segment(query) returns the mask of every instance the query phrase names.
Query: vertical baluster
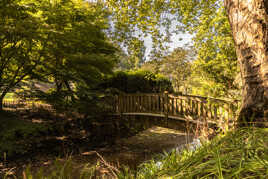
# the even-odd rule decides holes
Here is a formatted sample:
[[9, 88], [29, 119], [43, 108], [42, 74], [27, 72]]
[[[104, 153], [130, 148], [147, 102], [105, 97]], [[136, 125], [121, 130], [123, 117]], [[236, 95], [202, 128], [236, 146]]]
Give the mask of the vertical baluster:
[[139, 96], [137, 95], [135, 95], [135, 104], [136, 108], [135, 106], [135, 112], [139, 112]]
[[129, 112], [130, 110], [130, 99], [129, 101], [130, 97], [128, 94], [126, 97], [127, 101], [126, 102], [126, 112]]
[[134, 99], [134, 95], [130, 95], [130, 100], [131, 112], [134, 112], [134, 101], [133, 103]]
[[150, 101], [150, 95], [148, 95], [147, 98], [147, 113], [148, 111], [150, 114], [151, 110], [150, 104], [151, 106]]
[[209, 105], [208, 109], [209, 107], [208, 112], [208, 116], [211, 121], [213, 115], [212, 112], [212, 101], [211, 103], [210, 101]]
[[219, 118], [219, 122], [222, 122], [223, 118], [222, 112], [223, 114], [222, 105], [223, 104], [219, 104], [218, 113]]
[[224, 104], [225, 114], [225, 124], [227, 128], [228, 131], [229, 125], [229, 107], [228, 103], [226, 103]]
[[139, 95], [139, 112], [142, 112], [142, 97], [143, 96]]
[[142, 107], [143, 110], [141, 111], [146, 112], [146, 95], [144, 93], [142, 97], [142, 101], [143, 105], [142, 103], [143, 109]]
[[132, 112], [135, 112], [135, 95], [132, 95], [131, 98]]
[[124, 112], [124, 108], [125, 104], [124, 106], [124, 100], [125, 100], [123, 95], [122, 94], [120, 98], [121, 100], [121, 112]]
[[203, 115], [202, 113], [203, 118], [206, 118], [207, 114], [207, 106], [206, 101], [203, 101]]
[[133, 93], [131, 96], [131, 112], [135, 112], [135, 95]]
[[172, 101], [170, 101], [171, 103], [171, 115], [174, 115], [174, 98], [169, 99]]
[[138, 94], [136, 97], [136, 112], [139, 112], [140, 110], [140, 98]]
[[217, 121], [218, 120], [217, 111], [217, 105], [216, 104], [212, 105], [214, 106], [214, 120]]
[[204, 103], [205, 102], [201, 101], [200, 112], [200, 116], [203, 117], [204, 117]]
[[161, 103], [162, 101], [162, 112], [165, 112], [165, 96], [163, 96], [162, 99]]
[[160, 114], [161, 113], [163, 112], [162, 105], [162, 95], [159, 95], [157, 101], [157, 110]]
[[132, 111], [135, 112], [135, 107], [136, 109], [135, 104], [135, 95], [132, 95]]
[[143, 102], [144, 109], [143, 107], [145, 113], [146, 111], [147, 113], [147, 100], [146, 102], [147, 96], [145, 95], [143, 96], [143, 100], [144, 104]]
[[169, 106], [170, 102], [169, 98], [168, 93], [166, 90], [164, 94], [164, 99], [163, 104], [164, 102], [164, 107], [165, 119], [168, 120], [169, 110], [170, 112], [169, 108], [170, 104]]
[[146, 113], [149, 112], [149, 107], [148, 109], [149, 104], [148, 101], [148, 97], [149, 96], [145, 95], [145, 111]]
[[182, 116], [184, 112], [183, 109], [183, 101], [184, 103], [183, 99], [180, 99], [180, 113]]
[[187, 115], [188, 115], [188, 98], [186, 98], [184, 102], [185, 109], [183, 110], [185, 111], [184, 114]]
[[129, 110], [129, 95], [126, 95], [126, 112], [130, 111]]
[[153, 107], [154, 111], [155, 112], [157, 113], [158, 112], [157, 107], [157, 103], [158, 95], [157, 93], [154, 97], [154, 109]]
[[141, 112], [142, 108], [141, 99], [141, 95], [139, 95], [138, 98], [138, 112]]
[[194, 99], [191, 99], [191, 115], [194, 116], [195, 110], [195, 105], [194, 107], [195, 102], [194, 104]]
[[155, 96], [153, 94], [151, 99], [152, 105], [152, 112], [155, 112]]
[[136, 95], [133, 95], [133, 102], [132, 100], [133, 104], [133, 112], [136, 112]]
[[148, 100], [149, 106], [149, 112], [152, 113], [152, 96], [150, 94], [149, 98], [149, 102]]
[[194, 103], [194, 115], [197, 116], [198, 116], [198, 102], [195, 98]]
[[192, 115], [192, 99], [190, 98], [188, 98], [188, 115]]
[[132, 111], [131, 106], [131, 95], [128, 95], [128, 112], [131, 112]]
[[198, 114], [199, 118], [202, 116], [203, 112], [203, 105], [202, 101], [199, 101], [198, 106], [199, 110], [198, 108]]
[[126, 99], [126, 96], [124, 94], [122, 97], [122, 108], [124, 113], [125, 111], [126, 104], [125, 106]]
[[178, 113], [178, 98], [175, 98], [175, 115], [179, 114]]
[[128, 95], [125, 95], [125, 101], [126, 99], [125, 104], [125, 112], [128, 112]]

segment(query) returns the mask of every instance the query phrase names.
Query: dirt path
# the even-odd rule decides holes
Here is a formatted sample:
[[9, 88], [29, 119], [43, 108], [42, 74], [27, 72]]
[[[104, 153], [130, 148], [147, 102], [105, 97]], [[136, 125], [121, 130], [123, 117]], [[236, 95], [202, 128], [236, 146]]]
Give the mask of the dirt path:
[[[108, 162], [117, 165], [119, 164], [120, 166], [125, 165], [135, 169], [138, 165], [147, 160], [151, 160], [153, 156], [161, 153], [164, 151], [168, 151], [172, 149], [183, 145], [191, 142], [193, 137], [182, 132], [170, 129], [155, 126], [148, 129], [132, 137], [118, 140], [112, 147], [106, 148], [102, 148], [96, 151]], [[80, 155], [74, 157], [74, 160], [78, 162], [92, 163], [92, 160], [96, 160], [97, 156], [95, 152], [91, 151], [85, 151]]]

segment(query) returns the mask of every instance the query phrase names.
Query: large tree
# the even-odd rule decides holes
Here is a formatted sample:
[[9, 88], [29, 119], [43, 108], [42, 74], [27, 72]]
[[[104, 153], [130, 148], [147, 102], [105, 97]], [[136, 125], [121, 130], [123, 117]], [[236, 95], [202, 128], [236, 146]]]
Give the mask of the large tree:
[[59, 1], [44, 0], [40, 5], [41, 7], [42, 17], [47, 28], [44, 32], [46, 39], [42, 44], [46, 52], [47, 65], [46, 71], [49, 72], [49, 77], [56, 85], [57, 92], [60, 92], [64, 88], [70, 89], [69, 83], [87, 82], [89, 86], [93, 86], [100, 78], [101, 80], [103, 74], [111, 72], [115, 60], [113, 56], [116, 50], [116, 48], [108, 40], [102, 30], [105, 29], [107, 18], [103, 17], [106, 13], [97, 9], [96, 4], [85, 2], [81, 0], [75, 1], [71, 0]]
[[29, 5], [18, 0], [10, 1], [4, 0], [0, 2], [0, 110], [2, 110], [3, 104], [2, 106], [3, 100], [7, 93], [14, 89], [21, 81], [29, 77], [30, 74], [33, 74], [33, 69], [37, 68], [41, 65], [43, 60], [42, 55], [42, 48], [40, 44], [42, 38], [40, 34], [42, 27], [41, 23], [39, 18], [33, 15], [34, 9]]
[[[41, 1], [29, 0], [4, 0], [0, 2], [0, 102], [0, 110], [2, 110], [2, 105], [3, 99], [7, 93], [19, 88], [19, 84], [24, 80], [31, 81], [34, 79], [42, 80], [46, 82], [51, 82], [56, 85], [56, 91], [60, 94], [67, 93], [73, 97], [73, 93], [79, 89], [73, 89], [78, 86], [89, 87], [94, 86], [106, 73], [111, 73], [115, 62], [114, 54], [117, 50], [104, 33], [108, 26], [108, 17], [106, 11], [102, 9], [101, 4], [86, 2], [82, 0], [66, 0], [62, 1], [54, 0], [45, 0]], [[30, 95], [34, 95], [31, 90]]]
[[229, 19], [230, 24], [232, 28], [233, 36], [235, 42], [236, 52], [240, 66], [243, 83], [243, 99], [239, 119], [240, 125], [244, 121], [249, 122], [251, 119], [254, 122], [268, 122], [268, 51], [268, 0], [225, 0], [225, 5]]

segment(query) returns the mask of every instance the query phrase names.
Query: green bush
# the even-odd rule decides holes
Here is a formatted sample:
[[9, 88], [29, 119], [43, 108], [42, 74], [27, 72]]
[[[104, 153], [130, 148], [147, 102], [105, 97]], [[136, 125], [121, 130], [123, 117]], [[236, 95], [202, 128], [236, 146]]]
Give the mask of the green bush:
[[40, 140], [42, 139], [40, 138], [48, 129], [48, 127], [44, 125], [40, 124], [36, 124], [29, 122], [17, 119], [15, 115], [10, 114], [2, 112], [0, 114], [0, 124], [1, 122], [0, 129], [1, 127], [0, 136], [0, 159], [4, 158], [5, 157], [11, 158], [17, 155], [24, 154], [29, 152], [34, 149], [34, 145], [35, 146], [41, 145]]
[[157, 93], [161, 92], [168, 91], [172, 92], [173, 90], [171, 81], [159, 74], [157, 74], [147, 71], [139, 70], [137, 71], [119, 71], [117, 72], [113, 75], [105, 79], [104, 82], [99, 85], [98, 89], [107, 89], [112, 88], [117, 89], [122, 92], [129, 93], [138, 93], [136, 92], [145, 93]]

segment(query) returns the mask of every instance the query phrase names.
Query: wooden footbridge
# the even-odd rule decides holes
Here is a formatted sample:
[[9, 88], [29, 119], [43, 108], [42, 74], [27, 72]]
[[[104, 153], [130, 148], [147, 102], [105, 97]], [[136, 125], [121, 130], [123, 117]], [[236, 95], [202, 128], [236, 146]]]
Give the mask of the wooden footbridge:
[[[211, 123], [219, 125], [226, 124], [229, 126], [233, 124], [233, 123], [236, 118], [236, 112], [238, 108], [238, 101], [234, 101], [224, 100], [214, 98], [190, 95], [186, 95], [170, 94], [167, 92], [163, 93], [152, 93], [120, 94], [114, 97], [108, 97], [103, 101], [107, 106], [103, 108], [103, 112], [110, 113], [122, 116], [126, 115], [135, 116], [144, 116], [159, 117], [163, 118], [167, 120], [169, 119], [182, 120], [191, 122], [196, 123]], [[44, 104], [31, 101], [31, 103], [16, 101], [4, 101], [4, 108], [19, 109], [23, 106], [23, 109], [27, 109], [44, 108], [50, 111], [53, 109], [51, 105]]]
[[199, 122], [205, 122], [217, 124], [225, 124], [232, 125], [236, 117], [236, 112], [238, 108], [238, 101], [231, 101], [218, 99], [214, 98], [190, 95], [182, 95], [170, 94], [167, 92], [163, 93], [141, 94], [121, 94], [117, 96], [115, 101], [115, 105], [113, 105], [113, 111], [120, 115], [133, 115], [150, 116], [161, 117], [167, 119], [172, 119], [188, 121], [196, 123]]

